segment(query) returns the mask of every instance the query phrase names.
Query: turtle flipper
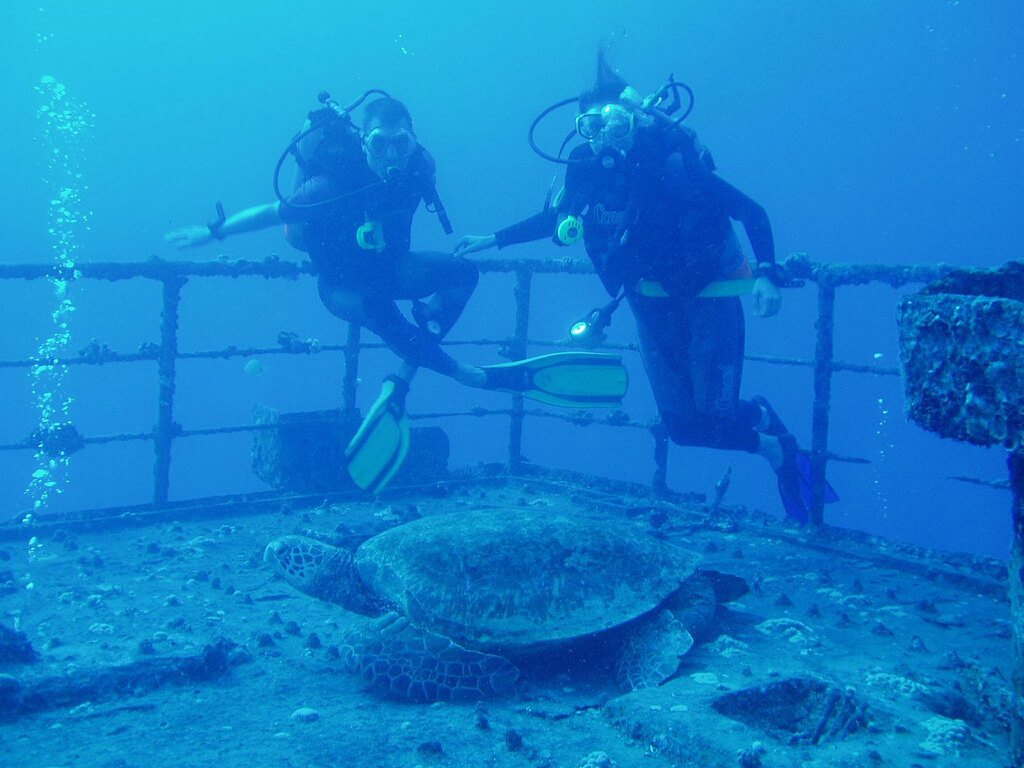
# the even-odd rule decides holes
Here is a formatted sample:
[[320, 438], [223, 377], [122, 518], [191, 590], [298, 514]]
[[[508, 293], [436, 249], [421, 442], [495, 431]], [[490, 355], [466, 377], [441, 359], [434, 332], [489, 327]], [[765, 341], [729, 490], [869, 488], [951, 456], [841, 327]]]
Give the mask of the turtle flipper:
[[620, 689], [627, 691], [663, 684], [676, 673], [680, 659], [696, 642], [708, 635], [716, 616], [718, 604], [738, 599], [750, 590], [744, 580], [738, 577], [713, 571], [700, 571], [664, 602], [662, 609], [653, 616], [637, 622], [625, 640], [618, 664], [617, 677]]
[[694, 639], [682, 622], [669, 609], [664, 609], [648, 620], [639, 622], [631, 630], [623, 645], [617, 668], [617, 679], [620, 689], [626, 692], [659, 685], [665, 682], [677, 672], [681, 656], [686, 654], [694, 644]]
[[[699, 571], [666, 601], [665, 607], [671, 610], [676, 618], [697, 641], [703, 640], [709, 633], [716, 616], [718, 602], [730, 601], [745, 593], [739, 590], [746, 588], [746, 582], [737, 577], [711, 572]], [[723, 600], [719, 600], [714, 577], [721, 577]]]
[[390, 613], [380, 618], [360, 625], [344, 634], [340, 648], [342, 660], [349, 672], [356, 674], [380, 691], [416, 702], [430, 702], [438, 700], [469, 701], [504, 694], [514, 684], [519, 674], [519, 669], [504, 657], [466, 649], [448, 638], [412, 625], [407, 618]]

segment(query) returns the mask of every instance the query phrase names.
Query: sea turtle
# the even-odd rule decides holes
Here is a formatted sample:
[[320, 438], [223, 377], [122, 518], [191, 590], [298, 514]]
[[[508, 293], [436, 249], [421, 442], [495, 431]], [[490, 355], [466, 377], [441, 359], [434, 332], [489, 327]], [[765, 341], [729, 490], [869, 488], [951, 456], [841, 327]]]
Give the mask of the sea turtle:
[[263, 556], [283, 578], [302, 592], [376, 618], [347, 631], [339, 647], [346, 667], [382, 691], [415, 701], [470, 700], [506, 693], [520, 675], [515, 663], [601, 637], [600, 648], [614, 648], [618, 655], [616, 677], [625, 690], [662, 683], [676, 672], [681, 657], [710, 625], [718, 599], [733, 599], [747, 590], [737, 577], [697, 577], [699, 556], [651, 535], [640, 526], [552, 513], [550, 509], [523, 508], [436, 514], [388, 529], [364, 542], [353, 552], [294, 535], [269, 543]]

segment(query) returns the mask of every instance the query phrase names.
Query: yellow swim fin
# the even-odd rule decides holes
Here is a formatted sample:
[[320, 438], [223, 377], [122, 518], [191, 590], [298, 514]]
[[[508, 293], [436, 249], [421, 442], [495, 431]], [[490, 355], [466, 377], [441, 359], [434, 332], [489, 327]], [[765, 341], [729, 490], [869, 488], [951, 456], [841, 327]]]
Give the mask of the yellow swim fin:
[[628, 375], [619, 355], [578, 351], [548, 354], [508, 363], [483, 366], [488, 378], [485, 388], [516, 393], [547, 404], [573, 408], [618, 407], [628, 388]]
[[399, 470], [408, 453], [410, 438], [409, 422], [405, 415], [405, 400], [409, 384], [403, 377], [393, 376], [385, 380], [380, 394], [347, 447], [345, 451], [348, 472], [357, 486], [376, 494], [381, 492]]

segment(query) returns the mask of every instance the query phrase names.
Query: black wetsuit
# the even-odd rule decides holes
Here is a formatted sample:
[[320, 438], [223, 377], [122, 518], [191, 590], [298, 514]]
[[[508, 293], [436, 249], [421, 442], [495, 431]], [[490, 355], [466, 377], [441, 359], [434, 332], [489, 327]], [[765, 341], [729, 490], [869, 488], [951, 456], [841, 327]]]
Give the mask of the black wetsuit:
[[[417, 148], [403, 174], [384, 182], [368, 167], [356, 132], [332, 149], [328, 159], [313, 164], [281, 207], [281, 217], [288, 225], [288, 241], [309, 254], [317, 272], [319, 293], [324, 304], [336, 317], [361, 325], [376, 334], [405, 361], [451, 376], [457, 369], [457, 362], [439, 348], [438, 343], [453, 326], [477, 284], [478, 270], [470, 261], [441, 252], [409, 251], [412, 218], [423, 197], [434, 189], [434, 161], [422, 146]], [[415, 300], [433, 296], [428, 305], [419, 305], [420, 312], [413, 311], [419, 324], [412, 324], [397, 307], [395, 300]], [[374, 222], [374, 232], [363, 237], [384, 244], [378, 250], [362, 247], [356, 233], [369, 222]], [[423, 326], [435, 322], [435, 334]]]
[[[711, 281], [728, 277], [746, 263], [732, 228], [732, 218], [743, 223], [758, 264], [774, 263], [774, 247], [769, 219], [761, 206], [717, 176], [709, 157], [690, 130], [658, 124], [637, 130], [633, 146], [625, 158], [596, 158], [588, 145], [575, 148], [567, 169], [564, 193], [556, 207], [496, 233], [498, 247], [548, 237], [568, 214], [582, 218], [586, 250], [609, 294], [616, 295], [623, 289], [636, 317], [640, 348], [661, 417], [674, 443], [755, 452], [760, 440], [755, 428], [762, 416], [758, 405], [739, 399], [744, 349], [744, 319], [739, 298], [699, 298], [695, 295]], [[646, 295], [656, 283], [668, 297]]]

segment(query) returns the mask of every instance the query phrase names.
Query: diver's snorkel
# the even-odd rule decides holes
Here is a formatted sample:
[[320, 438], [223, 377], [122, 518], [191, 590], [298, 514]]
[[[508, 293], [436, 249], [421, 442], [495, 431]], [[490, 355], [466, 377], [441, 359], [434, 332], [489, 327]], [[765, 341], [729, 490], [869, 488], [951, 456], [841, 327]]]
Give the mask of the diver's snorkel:
[[587, 348], [595, 347], [603, 343], [606, 338], [605, 330], [611, 323], [613, 314], [623, 299], [625, 292], [621, 292], [614, 300], [604, 306], [593, 309], [583, 318], [572, 324], [569, 331], [569, 341], [575, 345]]

